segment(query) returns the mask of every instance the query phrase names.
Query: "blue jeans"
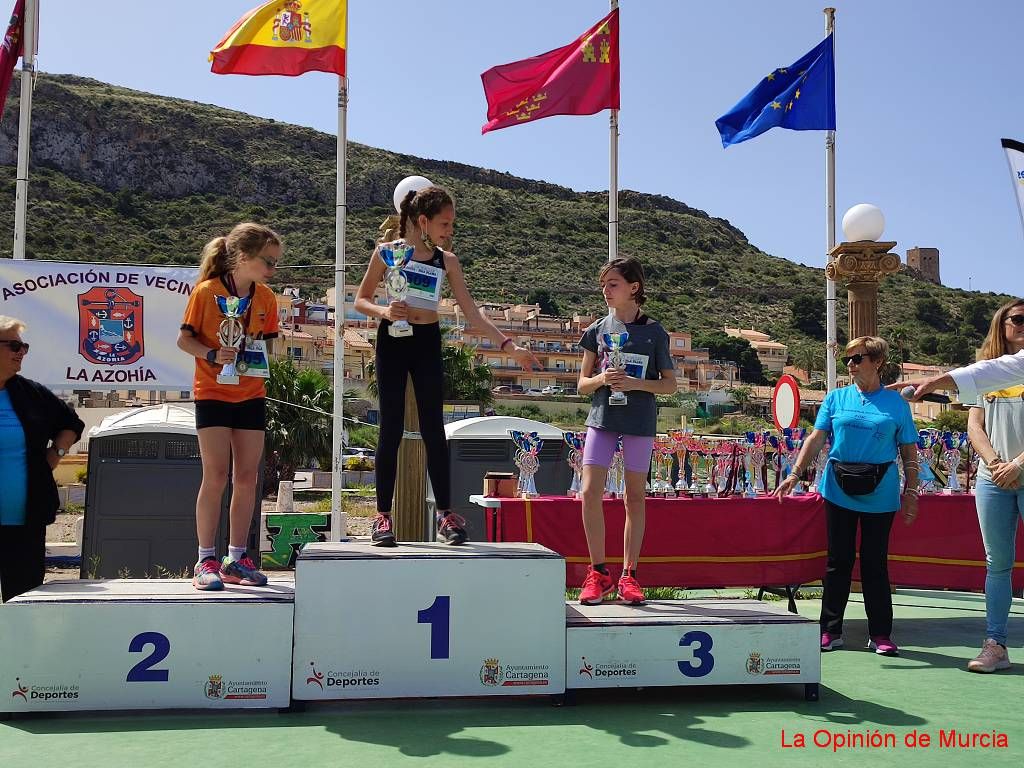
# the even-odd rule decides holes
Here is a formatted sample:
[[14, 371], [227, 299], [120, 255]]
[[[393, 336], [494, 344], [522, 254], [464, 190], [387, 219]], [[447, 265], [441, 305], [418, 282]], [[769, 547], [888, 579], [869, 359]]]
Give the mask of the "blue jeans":
[[986, 553], [987, 572], [985, 586], [987, 622], [987, 635], [1005, 646], [1007, 640], [1007, 625], [1012, 596], [1011, 577], [1015, 554], [1018, 519], [1024, 514], [1024, 487], [1013, 490], [1004, 490], [986, 478], [978, 477], [975, 494], [978, 517]]

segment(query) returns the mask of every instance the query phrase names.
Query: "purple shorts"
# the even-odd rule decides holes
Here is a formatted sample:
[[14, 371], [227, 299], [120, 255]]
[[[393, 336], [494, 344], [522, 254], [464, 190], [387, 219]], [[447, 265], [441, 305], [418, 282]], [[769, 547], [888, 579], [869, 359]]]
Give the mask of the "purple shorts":
[[625, 470], [632, 472], [648, 473], [651, 461], [654, 437], [623, 434], [588, 426], [582, 465], [596, 465], [608, 468], [617, 446], [618, 438], [622, 438]]

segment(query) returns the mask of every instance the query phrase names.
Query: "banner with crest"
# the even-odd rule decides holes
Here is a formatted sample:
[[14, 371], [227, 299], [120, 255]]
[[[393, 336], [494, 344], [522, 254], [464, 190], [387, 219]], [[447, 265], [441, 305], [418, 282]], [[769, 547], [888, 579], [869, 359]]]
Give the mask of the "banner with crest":
[[176, 341], [185, 308], [199, 272], [193, 267], [114, 266], [102, 264], [0, 259], [0, 314], [13, 317], [27, 324], [22, 338], [31, 344], [31, 352], [25, 359], [21, 374], [57, 390], [128, 390], [191, 390], [194, 366], [192, 358], [177, 348]]

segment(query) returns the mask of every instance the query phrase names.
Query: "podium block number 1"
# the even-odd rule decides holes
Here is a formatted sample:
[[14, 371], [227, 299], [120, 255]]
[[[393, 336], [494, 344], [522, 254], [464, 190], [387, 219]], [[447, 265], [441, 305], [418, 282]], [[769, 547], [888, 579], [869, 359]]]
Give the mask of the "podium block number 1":
[[431, 625], [430, 640], [430, 659], [450, 659], [450, 596], [436, 596], [431, 606], [417, 612], [417, 623]]
[[125, 682], [167, 682], [169, 678], [169, 671], [165, 669], [153, 669], [152, 667], [161, 662], [167, 657], [170, 651], [170, 641], [165, 635], [155, 632], [143, 632], [132, 638], [129, 647], [129, 653], [140, 653], [149, 645], [153, 646], [152, 653], [133, 667], [128, 673]]

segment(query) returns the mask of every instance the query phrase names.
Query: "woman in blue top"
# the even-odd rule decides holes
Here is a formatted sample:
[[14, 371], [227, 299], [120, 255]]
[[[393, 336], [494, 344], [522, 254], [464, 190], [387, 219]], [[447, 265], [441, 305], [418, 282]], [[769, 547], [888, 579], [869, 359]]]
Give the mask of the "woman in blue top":
[[[865, 610], [868, 620], [869, 648], [882, 655], [897, 655], [898, 649], [892, 639], [892, 603], [887, 567], [888, 538], [896, 511], [901, 509], [906, 525], [912, 523], [917, 513], [917, 432], [908, 403], [896, 392], [882, 387], [879, 371], [887, 362], [888, 344], [882, 337], [862, 336], [849, 341], [842, 362], [847, 365], [854, 383], [828, 393], [790, 475], [779, 486], [774, 494], [780, 498], [791, 492], [799, 477], [817, 456], [828, 433], [832, 433], [832, 446], [819, 490], [825, 501], [828, 550], [820, 619], [822, 651], [829, 651], [843, 646], [842, 623], [849, 596], [852, 569], [856, 558], [856, 541], [858, 525], [861, 533], [860, 565]], [[901, 490], [896, 460], [898, 452], [903, 457], [907, 486]]]
[[43, 583], [45, 570], [45, 527], [54, 521], [59, 502], [56, 484], [52, 473], [70, 447], [80, 438], [84, 425], [72, 409], [44, 386], [19, 375], [29, 345], [20, 336], [26, 325], [15, 318], [0, 315], [0, 596], [4, 602]]

